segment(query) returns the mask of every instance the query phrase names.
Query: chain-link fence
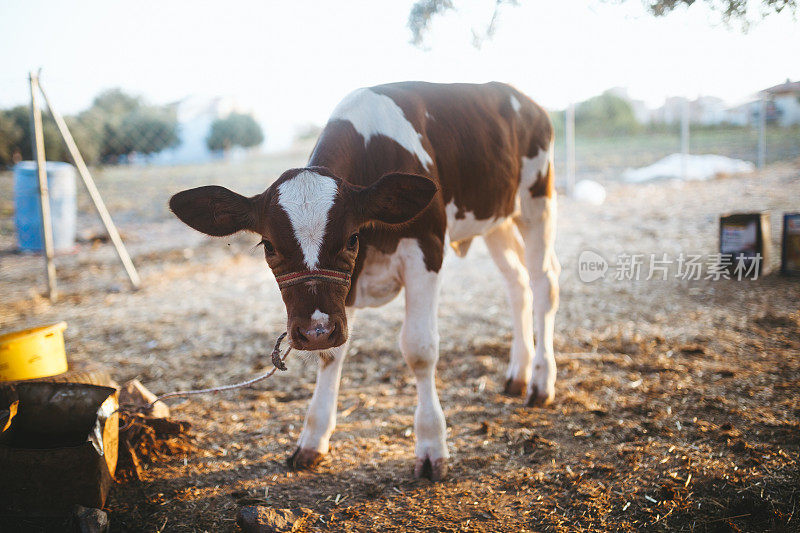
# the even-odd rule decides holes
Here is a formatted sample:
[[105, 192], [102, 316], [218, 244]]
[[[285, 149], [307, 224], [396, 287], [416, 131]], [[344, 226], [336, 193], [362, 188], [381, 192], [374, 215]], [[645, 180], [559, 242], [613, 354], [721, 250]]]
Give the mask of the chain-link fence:
[[[692, 102], [685, 99], [669, 99], [664, 107], [654, 110], [636, 109], [633, 102], [616, 96], [610, 91], [564, 111], [551, 113], [556, 133], [555, 151], [557, 179], [567, 190], [571, 182], [587, 179], [603, 182], [638, 181], [631, 170], [647, 167], [675, 154], [694, 156], [712, 155], [743, 161], [759, 167], [782, 161], [790, 161], [800, 157], [800, 84], [787, 83], [793, 92], [774, 97], [767, 95], [736, 108], [721, 108], [717, 99], [699, 98]], [[661, 176], [654, 170], [653, 177], [685, 178], [686, 167]], [[664, 112], [670, 102], [674, 105], [671, 113]], [[680, 163], [677, 156], [672, 161]]]
[[[757, 101], [742, 109], [714, 110], [715, 115], [702, 107], [707, 99], [698, 99], [690, 104], [693, 116], [689, 118], [687, 140], [679, 111], [643, 110], [633, 101], [617, 96], [611, 91], [576, 105], [573, 148], [576, 179], [590, 178], [601, 182], [623, 180], [626, 170], [650, 165], [666, 156], [687, 150], [692, 154], [712, 154], [759, 163], [759, 143], [764, 145], [764, 164], [800, 158], [800, 91], [799, 87], [793, 97], [797, 103], [796, 120], [782, 120], [773, 100], [767, 108], [762, 135]], [[223, 98], [199, 100], [189, 98], [170, 103], [157, 105], [119, 89], [111, 89], [98, 94], [86, 109], [64, 117], [85, 160], [91, 166], [138, 164], [166, 165], [207, 163], [222, 159], [233, 151], [240, 155], [243, 147], [258, 146], [265, 137], [253, 119], [233, 112], [232, 105]], [[21, 105], [0, 110], [0, 167], [8, 168], [18, 161], [32, 159], [29, 106]], [[556, 135], [556, 161], [558, 180], [566, 180], [568, 171], [567, 112], [552, 112]], [[48, 160], [71, 161], [53, 121], [44, 108], [44, 141]], [[58, 97], [51, 94], [58, 106]]]
[[[627, 170], [650, 165], [672, 154], [681, 153], [682, 145], [680, 126], [655, 130], [646, 130], [632, 134], [582, 135], [578, 132], [575, 137], [575, 171], [577, 180], [591, 179], [603, 182], [624, 180]], [[689, 154], [713, 154], [756, 163], [759, 158], [759, 132], [757, 126], [730, 126], [723, 125], [715, 127], [697, 126], [690, 129]], [[800, 158], [800, 127], [768, 126], [766, 130], [766, 143], [765, 160], [768, 164]], [[560, 182], [566, 181], [567, 156], [565, 134], [556, 137], [555, 150], [557, 176]]]
[[[181, 226], [170, 216], [166, 200], [178, 190], [212, 183], [223, 184], [246, 195], [260, 192], [285, 169], [304, 165], [315, 139], [307, 138], [292, 151], [274, 155], [251, 151], [244, 157], [230, 157], [231, 146], [251, 144], [264, 138], [260, 131], [248, 131], [248, 125], [227, 123], [228, 130], [217, 126], [217, 139], [212, 141], [214, 124], [231, 115], [232, 107], [221, 99], [201, 101], [185, 100], [167, 105], [155, 105], [116, 89], [99, 94], [88, 108], [64, 118], [126, 243], [130, 246], [134, 260], [175, 247], [172, 231]], [[712, 124], [691, 120], [681, 125], [681, 117], [670, 121], [652, 117], [647, 121], [631, 120], [631, 115], [601, 106], [599, 115], [586, 112], [579, 103], [574, 116], [574, 181], [590, 179], [605, 183], [627, 181], [630, 169], [643, 168], [687, 149], [689, 154], [712, 154], [746, 161], [755, 166], [760, 160], [760, 146], [766, 165], [800, 158], [800, 125], [782, 124], [775, 115], [766, 114], [763, 124], [751, 110], [739, 125], [723, 122]], [[41, 258], [19, 254], [15, 226], [14, 179], [9, 167], [21, 159], [31, 159], [30, 106], [23, 105], [0, 111], [0, 162], [7, 170], [0, 170], [0, 281], [6, 294], [17, 293], [16, 301], [44, 286]], [[122, 287], [126, 281], [111, 246], [97, 246], [108, 239], [89, 198], [78, 184], [78, 220], [75, 252], [57, 254], [60, 275], [75, 268], [85, 274], [96, 266]], [[567, 189], [566, 112], [553, 112], [552, 117], [556, 132], [555, 157], [557, 181]], [[44, 139], [47, 160], [71, 161], [51, 115], [43, 104]], [[47, 94], [58, 107], [59, 94]]]

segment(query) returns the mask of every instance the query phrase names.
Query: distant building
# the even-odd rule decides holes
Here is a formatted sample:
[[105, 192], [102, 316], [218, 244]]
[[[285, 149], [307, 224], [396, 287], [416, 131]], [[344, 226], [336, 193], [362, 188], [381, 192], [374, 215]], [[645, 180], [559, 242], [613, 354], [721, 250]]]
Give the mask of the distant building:
[[666, 98], [663, 105], [653, 110], [649, 109], [643, 101], [633, 100], [629, 95], [627, 89], [620, 87], [614, 87], [607, 92], [627, 101], [631, 106], [637, 121], [641, 124], [679, 124], [688, 110], [690, 124], [709, 126], [725, 124], [739, 126], [750, 126], [758, 124], [762, 106], [762, 99], [765, 100], [766, 122], [784, 127], [800, 125], [800, 81], [793, 82], [787, 79], [786, 82], [760, 91], [757, 97], [729, 107], [721, 98], [710, 96], [700, 96], [693, 100], [678, 96]]
[[756, 101], [748, 101], [726, 109], [724, 115], [723, 123], [739, 126], [746, 126], [756, 123], [759, 111], [759, 101], [755, 100]]
[[[760, 94], [767, 99], [773, 106], [768, 106], [767, 113], [767, 121], [770, 122], [774, 120], [781, 126], [786, 127], [800, 124], [800, 81], [791, 82], [788, 78], [786, 82], [763, 90]], [[772, 117], [770, 112], [774, 109], [774, 114]]]
[[792, 82], [788, 79], [786, 82], [763, 90], [758, 93], [759, 98], [750, 100], [729, 108], [725, 110], [725, 117], [723, 122], [742, 126], [758, 124], [761, 111], [761, 99], [765, 99], [766, 117], [766, 123], [777, 124], [783, 127], [787, 127], [800, 124], [800, 82]]
[[701, 96], [690, 103], [690, 122], [695, 124], [708, 125], [715, 125], [725, 122], [725, 114], [727, 106], [724, 101], [720, 98], [712, 96]]
[[683, 97], [668, 97], [662, 106], [652, 111], [652, 121], [656, 123], [671, 124], [675, 124], [681, 121], [688, 99]]
[[681, 122], [682, 118], [688, 107], [688, 113], [690, 124], [713, 125], [722, 123], [726, 121], [726, 105], [722, 99], [712, 96], [700, 96], [693, 101], [683, 97], [668, 97], [662, 106], [651, 112], [653, 122], [669, 124], [676, 124]]

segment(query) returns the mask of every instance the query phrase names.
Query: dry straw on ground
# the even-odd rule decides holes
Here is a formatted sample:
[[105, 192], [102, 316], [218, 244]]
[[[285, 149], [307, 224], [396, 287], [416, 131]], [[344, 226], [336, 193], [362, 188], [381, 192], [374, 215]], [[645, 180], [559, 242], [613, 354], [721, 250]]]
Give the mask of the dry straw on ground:
[[[781, 211], [799, 210], [800, 165], [782, 165], [757, 175], [697, 183], [610, 187], [608, 202], [598, 208], [561, 201], [557, 248], [564, 268], [556, 337], [559, 368], [556, 405], [550, 409], [524, 408], [521, 400], [500, 394], [510, 341], [510, 326], [502, 283], [481, 243], [476, 243], [465, 260], [447, 257], [440, 314], [441, 356], [437, 378], [453, 453], [450, 479], [438, 484], [412, 479], [414, 385], [396, 346], [403, 305], [398, 300], [381, 309], [364, 311], [357, 317], [351, 352], [345, 365], [332, 453], [317, 472], [288, 472], [283, 462], [294, 446], [313, 387], [314, 365], [290, 357], [288, 370], [253, 389], [171, 403], [173, 416], [193, 422], [191, 445], [148, 465], [140, 481], [117, 486], [108, 505], [113, 530], [234, 531], [237, 509], [244, 505], [309, 508], [318, 516], [308, 530], [341, 531], [684, 531], [797, 531], [800, 523], [798, 451], [800, 440], [800, 283], [774, 274], [752, 282], [712, 281], [577, 281], [576, 260], [581, 249], [595, 249], [610, 259], [617, 253], [710, 253], [716, 250], [716, 219], [722, 212], [770, 209], [776, 241]], [[58, 258], [64, 297], [53, 307], [35, 295], [42, 284], [39, 260], [3, 252], [2, 330], [66, 319], [67, 346], [72, 361], [107, 364], [120, 382], [137, 377], [157, 394], [177, 389], [213, 386], [243, 379], [273, 366], [267, 355], [276, 336], [285, 329], [283, 303], [252, 238], [202, 239], [168, 218], [162, 207], [173, 188], [196, 182], [182, 177], [179, 184], [144, 187], [130, 213], [145, 209], [149, 216], [119, 215], [144, 281], [144, 290], [130, 294], [109, 247], [82, 244], [79, 254]], [[218, 175], [202, 177], [205, 182], [230, 183], [222, 168]], [[4, 232], [0, 245], [10, 250], [12, 238]], [[247, 174], [247, 189], [259, 177]]]

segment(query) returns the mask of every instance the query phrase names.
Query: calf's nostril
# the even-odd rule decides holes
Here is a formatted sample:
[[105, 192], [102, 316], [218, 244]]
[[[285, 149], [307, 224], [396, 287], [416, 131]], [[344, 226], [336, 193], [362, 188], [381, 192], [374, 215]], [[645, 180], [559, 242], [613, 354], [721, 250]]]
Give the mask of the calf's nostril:
[[326, 327], [318, 324], [311, 328], [305, 331], [305, 336], [311, 339], [317, 340], [329, 337], [330, 330]]
[[301, 329], [298, 327], [299, 328], [295, 328], [295, 339], [301, 342], [308, 342], [308, 338], [303, 334]]

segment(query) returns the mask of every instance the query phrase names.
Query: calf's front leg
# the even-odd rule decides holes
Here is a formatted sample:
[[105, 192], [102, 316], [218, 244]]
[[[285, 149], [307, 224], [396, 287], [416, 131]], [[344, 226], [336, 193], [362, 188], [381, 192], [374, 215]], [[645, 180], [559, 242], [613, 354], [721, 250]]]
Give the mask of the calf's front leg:
[[415, 477], [428, 477], [435, 482], [446, 477], [449, 456], [446, 440], [446, 423], [436, 390], [435, 377], [435, 369], [439, 354], [439, 338], [437, 326], [437, 308], [439, 285], [439, 274], [427, 270], [420, 254], [406, 259], [404, 273], [405, 295], [405, 316], [400, 338], [400, 347], [407, 364], [415, 375], [418, 398], [414, 421], [416, 443], [415, 448], [416, 461], [415, 468]]
[[288, 465], [295, 469], [310, 469], [317, 465], [325, 454], [329, 452], [329, 439], [335, 427], [339, 386], [342, 368], [349, 341], [344, 344], [331, 350], [334, 360], [327, 362], [320, 359], [318, 365], [316, 386], [307, 413], [302, 431], [295, 451], [287, 460]]

